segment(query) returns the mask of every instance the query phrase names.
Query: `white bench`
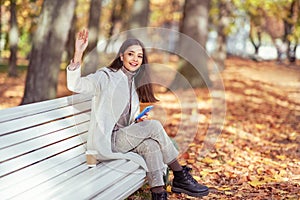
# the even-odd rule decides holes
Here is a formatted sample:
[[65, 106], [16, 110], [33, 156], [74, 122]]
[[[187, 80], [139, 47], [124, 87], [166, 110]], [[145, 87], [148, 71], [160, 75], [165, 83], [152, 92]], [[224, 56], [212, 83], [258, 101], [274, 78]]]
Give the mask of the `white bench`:
[[139, 167], [136, 163], [126, 160], [116, 160], [99, 163], [95, 168], [89, 168], [86, 164], [85, 149], [90, 113], [91, 99], [82, 95], [75, 95], [57, 99], [0, 110], [0, 199], [77, 199], [101, 199], [106, 200], [125, 199], [145, 184], [145, 171]]

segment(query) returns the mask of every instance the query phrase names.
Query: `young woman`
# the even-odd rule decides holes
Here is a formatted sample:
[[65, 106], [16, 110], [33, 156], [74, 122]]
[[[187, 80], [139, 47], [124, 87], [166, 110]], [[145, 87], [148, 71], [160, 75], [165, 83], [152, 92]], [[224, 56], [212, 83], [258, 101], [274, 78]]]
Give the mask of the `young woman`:
[[81, 77], [80, 69], [82, 56], [88, 44], [88, 30], [80, 31], [76, 40], [74, 57], [67, 69], [67, 81], [68, 89], [74, 92], [88, 94], [93, 96], [91, 119], [88, 137], [87, 146], [88, 152], [94, 153], [99, 161], [114, 159], [130, 159], [142, 166], [147, 172], [147, 176], [148, 182], [151, 187], [152, 199], [167, 199], [167, 194], [164, 188], [163, 174], [166, 163], [173, 172], [174, 176], [172, 187], [172, 191], [178, 193], [182, 192], [192, 196], [204, 196], [208, 194], [208, 188], [198, 183], [189, 173], [190, 168], [180, 165], [177, 160], [178, 152], [169, 138], [159, 121], [147, 119], [147, 115], [143, 118], [137, 121], [134, 120], [139, 111], [139, 102], [156, 102], [149, 76], [148, 61], [144, 46], [138, 39], [128, 39], [122, 45], [116, 57], [110, 65], [99, 70], [85, 77]]

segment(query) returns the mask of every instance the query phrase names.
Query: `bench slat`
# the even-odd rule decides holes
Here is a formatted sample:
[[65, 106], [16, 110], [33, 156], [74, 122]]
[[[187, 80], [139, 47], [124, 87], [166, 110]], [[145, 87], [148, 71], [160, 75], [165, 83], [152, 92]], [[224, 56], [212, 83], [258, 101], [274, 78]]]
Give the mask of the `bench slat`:
[[56, 99], [39, 102], [20, 106], [9, 108], [2, 110], [1, 109], [0, 122], [9, 121], [20, 118], [20, 116], [25, 116], [32, 115], [38, 113], [47, 112], [47, 111], [67, 106], [72, 105], [91, 100], [91, 96], [77, 94], [71, 96], [63, 97]]
[[61, 120], [55, 121], [35, 127], [20, 131], [11, 134], [5, 135], [0, 137], [0, 151], [6, 147], [25, 141], [35, 138], [39, 137], [48, 133], [54, 132], [55, 131], [64, 129], [81, 123], [89, 121], [90, 117], [90, 112], [86, 113], [84, 113], [77, 115], [73, 117], [66, 118]]
[[[49, 145], [67, 138], [76, 136], [81, 137], [77, 135], [88, 131], [89, 125], [88, 123], [84, 123], [78, 125], [49, 134], [42, 136], [44, 137], [39, 137], [35, 139], [24, 142], [17, 145], [11, 146], [0, 151], [0, 163], [4, 160], [10, 159], [29, 152], [34, 151], [38, 149], [43, 148], [43, 146]], [[80, 138], [82, 141], [82, 143], [86, 141], [84, 141]]]
[[42, 161], [42, 160], [54, 155], [62, 152], [68, 149], [76, 147], [78, 145], [82, 144], [81, 138], [77, 137], [73, 137], [73, 138], [66, 140], [63, 141], [33, 152], [6, 162], [2, 163], [1, 163], [0, 167], [1, 169], [0, 174], [0, 178], [6, 174], [18, 170], [36, 163]]
[[50, 158], [31, 166], [18, 171], [1, 178], [0, 181], [0, 191], [4, 190], [4, 188], [12, 187], [16, 184], [20, 182], [25, 181], [36, 175], [44, 173], [49, 170], [56, 167], [56, 166], [61, 165], [69, 160], [79, 156], [85, 153], [86, 149], [82, 146], [79, 146], [69, 150]]
[[[65, 117], [71, 116], [79, 113], [84, 111], [89, 111], [90, 109], [90, 102], [84, 102], [77, 105], [78, 109], [71, 106], [65, 107], [59, 109], [37, 114], [36, 115], [28, 116], [10, 121], [0, 123], [1, 128], [0, 131], [0, 135], [2, 135], [8, 133], [26, 128], [55, 120]], [[18, 124], [18, 126], [15, 125]]]
[[109, 188], [102, 193], [101, 193], [92, 199], [95, 200], [99, 200], [108, 199], [121, 200], [125, 199], [133, 193], [144, 185], [146, 181], [145, 182], [145, 177], [146, 175], [144, 170], [140, 169], [139, 169], [133, 173], [129, 174], [128, 176], [124, 178], [112, 187]]
[[[1, 197], [11, 198], [17, 194], [20, 194], [43, 183], [49, 181], [49, 180], [61, 175], [66, 176], [71, 176], [71, 174], [67, 172], [71, 170], [72, 170], [78, 166], [79, 165], [85, 165], [85, 159], [85, 155], [83, 154], [80, 156], [76, 157], [61, 164], [53, 168], [31, 177], [22, 182], [18, 182], [13, 186], [15, 187], [10, 187], [1, 191]], [[82, 170], [78, 172], [75, 173], [80, 173]], [[85, 170], [87, 167], [85, 166]]]
[[[69, 185], [69, 187], [66, 186], [60, 191], [56, 194], [50, 197], [50, 199], [56, 198], [61, 199], [68, 199], [66, 198], [75, 199], [88, 199], [92, 198], [98, 194], [98, 193], [103, 191], [110, 187], [112, 187], [129, 174], [135, 172], [139, 167], [137, 164], [131, 161], [129, 161], [121, 165], [116, 168], [112, 168], [108, 167], [109, 171], [103, 174], [102, 174], [101, 178], [97, 177], [99, 173], [99, 170], [90, 170], [83, 174], [85, 175], [84, 179], [80, 178], [79, 176], [74, 178], [72, 181], [73, 183]], [[64, 188], [69, 188], [68, 191]], [[71, 185], [72, 185], [72, 189], [70, 189]]]
[[[87, 185], [94, 179], [100, 179], [103, 175], [108, 173], [112, 169], [118, 168], [127, 161], [123, 160], [113, 160], [115, 161], [105, 162], [98, 164], [96, 168], [89, 168], [85, 165], [78, 166], [79, 170], [78, 169], [74, 169], [67, 173], [72, 173], [72, 177], [67, 174], [56, 177], [22, 194], [18, 195], [16, 199], [20, 199], [20, 200], [33, 198], [37, 195], [43, 197], [43, 199], [63, 199], [59, 198], [59, 194], [67, 193], [68, 190], [80, 190]], [[77, 174], [72, 171], [76, 170]], [[78, 171], [82, 171], [79, 174]], [[72, 199], [71, 197], [66, 199]], [[86, 176], [89, 175], [91, 176]], [[74, 198], [77, 199], [79, 198]]]

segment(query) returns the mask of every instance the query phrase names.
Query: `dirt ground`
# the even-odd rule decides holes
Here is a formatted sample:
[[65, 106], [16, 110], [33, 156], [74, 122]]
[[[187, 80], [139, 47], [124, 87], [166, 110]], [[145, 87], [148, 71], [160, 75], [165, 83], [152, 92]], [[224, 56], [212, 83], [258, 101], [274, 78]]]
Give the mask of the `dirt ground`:
[[[210, 187], [210, 194], [202, 199], [300, 199], [300, 85], [300, 65], [277, 64], [273, 61], [258, 62], [234, 57], [226, 59], [226, 69], [221, 73], [225, 89], [226, 115], [222, 131], [213, 147], [204, 156], [202, 151], [207, 139], [207, 133], [211, 120], [211, 95], [208, 89], [197, 89], [199, 110], [191, 110], [188, 116], [183, 116], [176, 100], [170, 93], [159, 93], [158, 95], [161, 100], [160, 106], [163, 107], [168, 120], [164, 121], [164, 126], [167, 132], [179, 146], [186, 145], [180, 156], [180, 162], [193, 168], [192, 173], [196, 180]], [[24, 89], [25, 77], [24, 73], [17, 78], [8, 78], [5, 73], [0, 73], [0, 109], [17, 106], [21, 101]], [[59, 78], [58, 97], [65, 96], [71, 94], [66, 87], [64, 70], [62, 71]], [[128, 198], [130, 199], [149, 199], [149, 188], [147, 185]], [[198, 113], [201, 119], [197, 126], [197, 130], [191, 129], [190, 124], [194, 112]], [[169, 199], [197, 199], [189, 196], [169, 193]], [[183, 134], [177, 134], [180, 125], [182, 125]], [[170, 173], [170, 181], [172, 178], [172, 173]], [[169, 192], [170, 187], [166, 187]]]

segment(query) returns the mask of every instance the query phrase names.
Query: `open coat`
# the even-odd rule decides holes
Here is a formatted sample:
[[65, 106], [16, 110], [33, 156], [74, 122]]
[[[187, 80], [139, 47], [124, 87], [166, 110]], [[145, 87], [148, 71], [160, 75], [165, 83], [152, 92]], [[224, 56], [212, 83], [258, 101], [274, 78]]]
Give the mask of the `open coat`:
[[[91, 118], [89, 126], [87, 145], [87, 150], [92, 151], [96, 151], [98, 155], [97, 159], [101, 161], [115, 159], [129, 159], [137, 163], [147, 171], [147, 167], [145, 161], [141, 156], [133, 152], [123, 153], [118, 153], [112, 152], [111, 138], [113, 129], [120, 117], [130, 99], [128, 81], [127, 77], [122, 70], [115, 70], [105, 67], [85, 77], [81, 77], [81, 68], [71, 71], [67, 68], [67, 85], [68, 89], [76, 93], [81, 93], [93, 96], [92, 101]], [[132, 109], [130, 119], [130, 124], [133, 122], [139, 111], [139, 100], [138, 95], [135, 89], [132, 89], [132, 98], [131, 103]], [[132, 83], [132, 88], [135, 88], [134, 81]]]

